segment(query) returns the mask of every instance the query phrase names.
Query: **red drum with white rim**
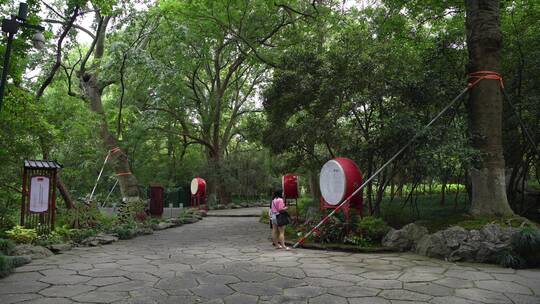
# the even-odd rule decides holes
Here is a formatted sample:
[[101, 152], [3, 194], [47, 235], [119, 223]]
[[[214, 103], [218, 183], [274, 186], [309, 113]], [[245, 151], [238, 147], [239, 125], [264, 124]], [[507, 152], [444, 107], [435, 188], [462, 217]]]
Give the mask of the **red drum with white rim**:
[[205, 180], [199, 177], [195, 177], [192, 181], [190, 187], [192, 196], [193, 195], [205, 196], [206, 194], [206, 184]]
[[[351, 159], [338, 157], [328, 161], [323, 166], [320, 173], [320, 188], [323, 199], [327, 204], [335, 206], [338, 205], [351, 195], [355, 190], [359, 188], [362, 183], [362, 175], [356, 164]], [[357, 194], [352, 197], [350, 201], [351, 207], [361, 209], [362, 207], [362, 194], [360, 190]]]
[[299, 193], [298, 176], [291, 174], [287, 174], [282, 177], [282, 184], [283, 194], [285, 198], [292, 199], [296, 199], [299, 197]]

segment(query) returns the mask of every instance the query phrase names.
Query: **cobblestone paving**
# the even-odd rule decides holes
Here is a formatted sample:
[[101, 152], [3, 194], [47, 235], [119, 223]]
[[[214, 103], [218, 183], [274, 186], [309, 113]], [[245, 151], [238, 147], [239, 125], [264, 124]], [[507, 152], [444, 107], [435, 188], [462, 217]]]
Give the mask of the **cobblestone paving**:
[[486, 265], [448, 263], [411, 254], [358, 254], [303, 250], [286, 251], [273, 249], [267, 238], [269, 231], [266, 225], [258, 223], [256, 218], [206, 218], [201, 222], [102, 247], [76, 249], [64, 254], [37, 261], [17, 269], [16, 273], [0, 281], [0, 303], [135, 303], [284, 303], [381, 304], [430, 303], [437, 304], [504, 303], [540, 303], [540, 270], [515, 270]]
[[208, 211], [208, 216], [212, 216], [233, 217], [260, 217], [262, 212], [268, 210], [268, 207], [251, 207], [249, 208], [232, 209], [212, 210]]

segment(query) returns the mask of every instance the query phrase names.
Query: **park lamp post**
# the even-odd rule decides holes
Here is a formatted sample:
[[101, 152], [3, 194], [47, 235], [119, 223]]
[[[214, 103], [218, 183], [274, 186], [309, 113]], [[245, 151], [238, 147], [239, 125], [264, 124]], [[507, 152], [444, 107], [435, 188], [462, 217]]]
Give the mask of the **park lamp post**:
[[4, 57], [3, 67], [0, 85], [0, 111], [1, 111], [3, 102], [4, 90], [6, 85], [9, 65], [9, 61], [12, 49], [12, 43], [15, 35], [21, 26], [38, 31], [32, 36], [32, 44], [37, 49], [42, 49], [45, 44], [45, 39], [42, 33], [44, 31], [44, 27], [28, 23], [26, 19], [28, 11], [28, 7], [27, 3], [20, 3], [19, 6], [18, 16], [11, 15], [11, 19], [3, 18], [1, 28], [3, 32], [7, 34], [7, 42]]

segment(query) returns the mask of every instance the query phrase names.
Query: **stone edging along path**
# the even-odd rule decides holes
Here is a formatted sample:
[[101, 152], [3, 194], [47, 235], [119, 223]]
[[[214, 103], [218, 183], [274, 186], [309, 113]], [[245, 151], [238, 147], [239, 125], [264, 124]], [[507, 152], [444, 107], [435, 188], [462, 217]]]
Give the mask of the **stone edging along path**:
[[[13, 257], [19, 258], [13, 268], [20, 267], [33, 261], [64, 253], [71, 250], [76, 247], [93, 247], [111, 244], [120, 240], [119, 236], [114, 233], [100, 233], [96, 235], [88, 237], [78, 243], [53, 244], [45, 247], [37, 245], [21, 244], [16, 245], [13, 251]], [[127, 239], [132, 239], [141, 236], [151, 234], [156, 231], [177, 227], [198, 222], [204, 217], [206, 216], [206, 212], [191, 212], [188, 216], [182, 219], [178, 218], [170, 218], [153, 225], [148, 228], [141, 228], [135, 229], [133, 236]], [[10, 275], [10, 271], [2, 276], [6, 277]]]
[[[331, 244], [309, 243], [306, 243], [299, 245], [300, 248], [317, 250], [334, 251], [344, 252], [359, 253], [386, 253], [399, 252], [399, 250], [395, 248], [387, 247], [359, 247], [354, 245], [342, 244]], [[295, 241], [286, 240], [285, 242], [287, 246], [292, 246], [297, 242]]]

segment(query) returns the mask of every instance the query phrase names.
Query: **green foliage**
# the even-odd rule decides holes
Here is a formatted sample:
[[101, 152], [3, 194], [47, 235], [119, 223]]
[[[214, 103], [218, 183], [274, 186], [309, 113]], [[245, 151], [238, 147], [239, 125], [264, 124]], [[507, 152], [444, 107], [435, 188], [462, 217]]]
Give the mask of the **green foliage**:
[[15, 244], [12, 240], [8, 239], [0, 239], [0, 254], [9, 255], [11, 253], [15, 246]]
[[516, 233], [512, 236], [511, 243], [513, 250], [525, 261], [525, 265], [532, 267], [540, 266], [540, 233], [539, 229], [531, 227], [526, 227], [521, 229]]
[[520, 269], [525, 267], [526, 263], [526, 262], [522, 257], [511, 250], [504, 250], [500, 255], [497, 260], [497, 263], [502, 266], [505, 267], [516, 269]]
[[137, 228], [132, 225], [127, 224], [123, 224], [114, 228], [112, 232], [118, 236], [121, 240], [131, 239], [135, 237], [136, 235], [136, 229]]
[[100, 213], [95, 202], [87, 204], [80, 203], [76, 204], [74, 208], [70, 209], [59, 209], [60, 211], [58, 217], [58, 224], [61, 226], [67, 225], [68, 226], [76, 229], [80, 229], [95, 228], [99, 221]]
[[6, 256], [0, 253], [0, 278], [4, 277], [10, 274], [14, 268], [21, 266], [30, 262], [30, 260], [28, 257], [20, 256]]
[[333, 216], [319, 229], [319, 233], [316, 233], [313, 238], [316, 242], [325, 243], [342, 243], [346, 235], [344, 223], [337, 217]]
[[428, 228], [429, 231], [436, 231], [444, 229], [457, 224], [463, 221], [470, 220], [471, 216], [467, 214], [466, 195], [462, 193], [458, 197], [457, 205], [453, 202], [444, 206], [440, 206], [440, 194], [422, 194], [413, 199], [417, 202], [412, 205], [410, 201], [405, 205], [406, 196], [401, 198], [397, 197], [391, 202], [388, 196], [384, 198], [381, 207], [380, 217], [392, 227], [398, 229], [412, 222], [416, 222]]
[[27, 264], [32, 261], [31, 260], [29, 257], [23, 256], [9, 256], [8, 258], [10, 261], [13, 267], [19, 267], [23, 265]]
[[114, 226], [110, 232], [117, 235], [120, 239], [124, 240], [134, 238], [136, 235], [137, 228], [139, 227], [139, 223], [136, 222], [134, 218], [130, 218], [123, 221], [125, 222], [118, 223]]
[[13, 266], [10, 261], [9, 258], [1, 254], [0, 255], [0, 278], [4, 277], [10, 274], [13, 268]]
[[375, 242], [380, 242], [382, 239], [388, 232], [391, 229], [385, 221], [381, 218], [370, 216], [366, 216], [357, 222], [356, 226], [362, 236], [366, 238]]
[[97, 216], [96, 218], [97, 222], [96, 229], [102, 231], [106, 232], [110, 232], [114, 230], [114, 229], [118, 224], [118, 219], [116, 215], [109, 215], [102, 212], [100, 212]]
[[97, 235], [99, 233], [94, 229], [87, 228], [85, 229], [74, 229], [70, 230], [70, 237], [72, 242], [76, 243], [80, 243], [86, 238]]
[[518, 232], [513, 234], [511, 240], [511, 248], [502, 252], [497, 259], [498, 264], [502, 266], [518, 269], [529, 267], [536, 267], [540, 265], [540, 232], [538, 228], [534, 227], [523, 227]]
[[39, 235], [33, 242], [37, 245], [46, 247], [51, 245], [56, 244], [64, 243], [65, 241], [64, 237], [54, 231], [50, 232], [52, 233]]
[[35, 229], [28, 229], [23, 227], [19, 225], [15, 225], [11, 230], [6, 231], [7, 236], [11, 239], [17, 243], [28, 244], [32, 243], [37, 237], [37, 234]]
[[68, 225], [63, 225], [61, 226], [55, 227], [55, 230], [52, 232], [56, 235], [64, 242], [70, 241], [72, 234], [73, 229], [70, 229]]
[[350, 244], [355, 245], [359, 247], [363, 247], [363, 248], [372, 246], [372, 241], [369, 237], [361, 235], [358, 235], [350, 234], [345, 237], [343, 242], [346, 244]]

